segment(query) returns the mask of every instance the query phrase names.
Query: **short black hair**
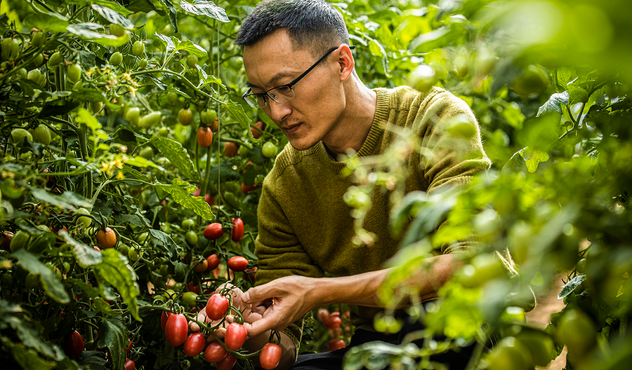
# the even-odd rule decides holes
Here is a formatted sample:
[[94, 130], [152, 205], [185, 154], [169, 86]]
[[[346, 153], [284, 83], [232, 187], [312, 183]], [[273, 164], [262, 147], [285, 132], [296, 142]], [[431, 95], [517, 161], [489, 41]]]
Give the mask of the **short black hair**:
[[293, 44], [293, 49], [308, 49], [316, 58], [333, 46], [337, 46], [341, 43], [349, 45], [349, 35], [342, 14], [330, 4], [323, 0], [264, 0], [258, 4], [254, 10], [245, 18], [234, 43], [241, 46], [252, 45], [256, 43], [266, 36], [279, 29], [287, 29]]

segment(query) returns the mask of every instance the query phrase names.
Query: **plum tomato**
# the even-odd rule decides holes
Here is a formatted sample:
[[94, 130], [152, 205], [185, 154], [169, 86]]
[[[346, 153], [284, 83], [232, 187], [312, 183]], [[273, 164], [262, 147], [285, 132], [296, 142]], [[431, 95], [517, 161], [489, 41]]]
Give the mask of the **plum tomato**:
[[187, 126], [191, 124], [193, 120], [193, 113], [191, 109], [189, 108], [182, 108], [178, 113], [178, 120], [183, 126]]
[[82, 70], [80, 65], [76, 64], [72, 64], [68, 66], [67, 71], [67, 78], [72, 82], [78, 82], [81, 78]]
[[132, 360], [128, 358], [127, 358], [124, 364], [124, 369], [127, 370], [135, 370], [135, 362]]
[[231, 370], [234, 366], [236, 362], [237, 358], [231, 354], [228, 354], [224, 359], [216, 363], [216, 366], [218, 370]]
[[226, 357], [227, 353], [226, 349], [218, 342], [211, 342], [206, 348], [204, 352], [204, 356], [207, 361], [211, 363], [216, 363], [222, 360]]
[[218, 223], [210, 223], [205, 229], [203, 234], [206, 239], [211, 240], [215, 240], [221, 237], [224, 233], [222, 228], [222, 224]]
[[230, 350], [235, 351], [241, 348], [245, 342], [247, 336], [247, 332], [246, 328], [242, 325], [238, 323], [230, 323], [226, 329], [225, 337], [225, 341], [226, 347]]
[[184, 344], [184, 353], [190, 357], [194, 357], [201, 353], [205, 349], [206, 343], [206, 339], [202, 333], [193, 333], [187, 338]]
[[340, 327], [342, 321], [340, 317], [335, 315], [331, 315], [330, 317], [325, 320], [324, 324], [327, 329], [336, 329]]
[[180, 345], [184, 343], [187, 337], [188, 329], [188, 323], [186, 317], [182, 314], [173, 314], [168, 317], [165, 327], [165, 332], [166, 338], [169, 344], [175, 347]]
[[[262, 135], [260, 131], [261, 130], [263, 130], [263, 122], [261, 121], [257, 121], [253, 126], [255, 127], [251, 127], [250, 130], [253, 137], [253, 138], [257, 139]], [[258, 128], [259, 130], [256, 129]]]
[[109, 59], [109, 63], [113, 66], [117, 66], [121, 64], [123, 60], [123, 56], [120, 52], [116, 52], [112, 54]]
[[236, 242], [239, 242], [242, 238], [244, 234], [244, 226], [243, 221], [239, 218], [233, 218], [232, 221], [233, 227], [231, 231], [231, 239]]
[[206, 259], [203, 259], [195, 265], [193, 269], [195, 272], [200, 273], [204, 272], [206, 271], [208, 266], [208, 261], [207, 263]]
[[198, 237], [194, 230], [190, 230], [185, 234], [185, 238], [187, 242], [191, 245], [193, 245], [197, 244], [198, 240]]
[[332, 351], [343, 348], [347, 345], [346, 344], [343, 339], [333, 339], [328, 342], [328, 348], [331, 352]]
[[228, 262], [228, 266], [232, 271], [239, 272], [243, 271], [247, 268], [248, 264], [248, 263], [247, 259], [241, 256], [235, 256], [231, 258], [230, 258]]
[[266, 343], [262, 349], [260, 354], [259, 359], [260, 364], [263, 369], [269, 370], [273, 369], [277, 367], [280, 361], [282, 353], [282, 349], [279, 345], [272, 343]]
[[208, 127], [202, 126], [198, 128], [197, 135], [197, 141], [201, 148], [207, 148], [212, 144], [213, 138], [213, 133], [211, 129]]
[[228, 157], [234, 157], [238, 154], [239, 148], [239, 147], [236, 143], [230, 142], [226, 142], [224, 145], [224, 154]]
[[212, 320], [218, 320], [224, 317], [229, 307], [229, 300], [225, 297], [220, 294], [215, 293], [211, 296], [208, 301], [206, 307], [206, 313], [208, 317]]
[[215, 254], [213, 254], [206, 258], [208, 264], [207, 266], [207, 270], [205, 271], [211, 271], [217, 268], [219, 265], [221, 261], [221, 259]]
[[106, 227], [105, 230], [99, 230], [97, 233], [97, 239], [99, 246], [103, 249], [108, 249], [113, 247], [116, 245], [117, 239], [116, 233], [109, 227]]
[[185, 306], [192, 308], [196, 306], [197, 304], [196, 300], [198, 295], [195, 292], [189, 291], [182, 294], [182, 300]]
[[137, 57], [139, 57], [143, 55], [145, 51], [145, 46], [143, 42], [139, 40], [139, 41], [134, 42], [134, 43], [132, 47], [132, 54]]
[[64, 338], [64, 347], [67, 353], [74, 357], [79, 357], [84, 350], [84, 341], [82, 337], [78, 331], [74, 330], [66, 335]]

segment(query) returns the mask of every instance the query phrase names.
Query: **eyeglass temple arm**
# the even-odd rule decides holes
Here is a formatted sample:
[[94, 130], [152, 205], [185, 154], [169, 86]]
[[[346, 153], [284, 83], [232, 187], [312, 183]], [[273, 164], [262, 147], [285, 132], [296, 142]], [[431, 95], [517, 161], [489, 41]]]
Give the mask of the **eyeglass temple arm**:
[[[335, 47], [334, 47], [328, 50], [326, 54], [324, 55], [307, 70], [295, 79], [286, 85], [287, 86], [291, 87], [294, 85], [318, 65], [319, 65], [322, 60], [326, 58], [329, 54], [340, 47], [342, 45]], [[348, 47], [352, 50], [355, 49], [355, 45], [353, 45]]]

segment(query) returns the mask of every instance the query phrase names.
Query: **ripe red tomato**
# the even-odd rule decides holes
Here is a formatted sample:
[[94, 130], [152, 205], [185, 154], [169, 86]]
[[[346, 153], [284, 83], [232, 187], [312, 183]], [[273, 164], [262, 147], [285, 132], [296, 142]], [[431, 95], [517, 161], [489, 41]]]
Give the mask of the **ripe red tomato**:
[[224, 317], [228, 309], [229, 305], [229, 300], [221, 295], [216, 293], [211, 296], [208, 301], [206, 307], [206, 312], [208, 317], [212, 320], [218, 320]]
[[130, 349], [131, 350], [133, 345], [132, 344], [131, 340], [129, 339], [128, 338], [129, 344], [128, 348], [123, 348], [123, 350], [127, 353], [125, 354], [129, 354]]
[[198, 130], [197, 133], [197, 141], [201, 148], [207, 148], [212, 144], [213, 138], [213, 134], [212, 130], [208, 127], [201, 126]]
[[[251, 127], [250, 130], [253, 137], [253, 138], [257, 139], [262, 135], [260, 131], [255, 128]], [[261, 130], [263, 130], [263, 123], [262, 121], [258, 121], [252, 126], [255, 126]]]
[[228, 354], [224, 359], [216, 363], [216, 366], [218, 370], [228, 370], [232, 369], [236, 362], [236, 357], [231, 354]]
[[232, 270], [236, 272], [240, 272], [245, 270], [247, 268], [248, 264], [248, 263], [247, 259], [241, 256], [236, 256], [231, 258], [230, 258], [228, 262], [228, 267]]
[[124, 365], [124, 369], [127, 370], [135, 370], [135, 362], [132, 360], [128, 358], [127, 358]]
[[202, 333], [192, 333], [186, 340], [184, 344], [184, 353], [190, 357], [194, 357], [201, 353], [205, 349], [206, 343], [206, 339]]
[[97, 240], [101, 248], [108, 249], [114, 247], [117, 241], [117, 237], [115, 232], [109, 227], [106, 227], [105, 230], [99, 230], [97, 233]]
[[186, 126], [190, 125], [193, 120], [193, 114], [190, 108], [185, 109], [183, 107], [178, 113], [178, 119], [180, 123], [184, 126]]
[[343, 348], [347, 345], [346, 344], [343, 339], [333, 339], [328, 342], [328, 347], [330, 351], [332, 351]]
[[196, 272], [201, 273], [206, 271], [208, 266], [208, 261], [207, 263], [206, 259], [203, 259], [195, 265], [193, 269]]
[[79, 357], [84, 350], [84, 341], [80, 333], [75, 330], [66, 335], [64, 338], [64, 347], [68, 354], [74, 357]]
[[243, 221], [239, 218], [233, 218], [232, 222], [233, 226], [231, 233], [231, 239], [236, 242], [239, 242], [242, 238], [244, 234], [244, 226]]
[[224, 145], [224, 154], [228, 157], [235, 157], [238, 153], [239, 147], [236, 143], [230, 142], [226, 142]]
[[175, 347], [180, 345], [184, 343], [187, 337], [188, 329], [188, 323], [186, 317], [182, 314], [173, 314], [168, 317], [165, 327], [165, 332], [168, 343]]
[[217, 268], [219, 265], [221, 261], [221, 259], [215, 254], [213, 254], [208, 257], [207, 258], [208, 265], [207, 270], [207, 271], [211, 271]]
[[336, 329], [340, 327], [342, 321], [340, 317], [332, 315], [324, 322], [325, 327], [329, 329]]
[[188, 284], [187, 282], [187, 287], [188, 291], [192, 292], [196, 294], [200, 294], [200, 290], [199, 286], [194, 284], [193, 282], [189, 282]]
[[277, 367], [280, 361], [282, 353], [281, 347], [276, 344], [268, 343], [264, 345], [261, 351], [259, 359], [260, 360], [260, 364], [263, 369], [269, 370], [273, 369]]
[[223, 234], [222, 224], [218, 223], [210, 223], [205, 229], [203, 233], [204, 237], [209, 240], [215, 240], [221, 237]]
[[210, 207], [214, 206], [214, 197], [209, 194], [206, 194], [205, 197], [205, 201], [209, 206]]
[[245, 342], [247, 335], [247, 331], [243, 325], [236, 323], [230, 323], [226, 329], [225, 340], [226, 347], [230, 350], [235, 351], [241, 348]]
[[211, 342], [206, 348], [204, 352], [204, 356], [207, 361], [211, 363], [216, 363], [222, 360], [226, 357], [227, 353], [226, 349], [218, 342]]

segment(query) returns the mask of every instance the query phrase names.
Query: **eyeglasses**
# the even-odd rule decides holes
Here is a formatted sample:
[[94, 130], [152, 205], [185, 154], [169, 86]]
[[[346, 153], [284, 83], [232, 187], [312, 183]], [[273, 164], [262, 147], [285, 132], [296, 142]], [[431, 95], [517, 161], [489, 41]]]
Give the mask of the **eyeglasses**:
[[[252, 93], [252, 89], [249, 88], [242, 97], [252, 108], [265, 108], [268, 104], [268, 97], [278, 103], [283, 103], [288, 101], [295, 97], [295, 94], [292, 87], [296, 84], [312, 70], [332, 52], [339, 48], [339, 46], [330, 49], [308, 69], [294, 80], [287, 84], [275, 87], [263, 93]], [[350, 49], [354, 49], [356, 46], [349, 46]]]

